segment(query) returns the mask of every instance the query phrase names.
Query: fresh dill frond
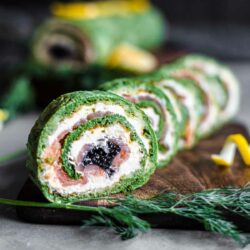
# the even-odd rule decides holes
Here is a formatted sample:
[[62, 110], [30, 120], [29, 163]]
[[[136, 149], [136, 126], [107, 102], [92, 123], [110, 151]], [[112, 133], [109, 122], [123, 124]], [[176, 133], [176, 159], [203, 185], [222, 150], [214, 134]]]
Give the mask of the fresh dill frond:
[[136, 216], [132, 215], [130, 212], [125, 210], [121, 213], [121, 211], [117, 211], [117, 209], [111, 213], [112, 214], [106, 215], [102, 213], [99, 215], [93, 215], [90, 219], [83, 222], [85, 224], [81, 227], [84, 228], [91, 226], [105, 226], [110, 228], [124, 240], [132, 238], [136, 236], [137, 236], [138, 232], [146, 232], [150, 229], [150, 225], [147, 221], [142, 220]]
[[91, 212], [94, 214], [87, 220], [83, 221], [83, 227], [96, 226], [105, 226], [110, 228], [124, 240], [134, 237], [140, 232], [147, 232], [151, 226], [148, 222], [142, 219], [142, 215], [149, 214], [163, 214], [162, 216], [172, 213], [181, 216], [200, 222], [206, 230], [232, 238], [242, 246], [249, 244], [250, 240], [249, 236], [243, 235], [229, 218], [230, 216], [224, 217], [224, 212], [226, 211], [231, 214], [235, 214], [250, 222], [250, 184], [242, 188], [223, 188], [206, 190], [196, 193], [185, 195], [170, 193], [162, 193], [157, 196], [147, 200], [142, 200], [130, 195], [118, 199], [109, 197], [103, 197], [99, 200], [105, 200], [110, 203], [110, 207], [97, 206], [99, 207], [86, 206], [71, 204], [43, 203], [35, 202], [0, 199], [0, 204], [20, 206], [53, 208], [75, 210], [85, 212]]

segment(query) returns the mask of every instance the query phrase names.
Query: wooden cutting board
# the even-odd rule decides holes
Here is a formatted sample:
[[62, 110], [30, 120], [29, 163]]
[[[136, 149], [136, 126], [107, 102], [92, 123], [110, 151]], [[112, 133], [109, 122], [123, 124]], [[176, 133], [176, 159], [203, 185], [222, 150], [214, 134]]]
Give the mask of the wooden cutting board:
[[[250, 180], [250, 168], [245, 166], [238, 154], [232, 168], [224, 168], [216, 166], [210, 159], [211, 154], [220, 152], [223, 144], [227, 136], [234, 133], [240, 133], [246, 136], [250, 142], [248, 133], [244, 126], [237, 124], [231, 124], [226, 126], [209, 138], [201, 141], [194, 149], [182, 152], [177, 155], [169, 166], [165, 168], [157, 170], [148, 183], [142, 187], [133, 192], [134, 195], [142, 199], [151, 197], [163, 191], [185, 194], [196, 192], [207, 189], [216, 188], [221, 188], [229, 186], [240, 187], [246, 185]], [[20, 218], [26, 221], [34, 223], [59, 224], [81, 224], [81, 221], [89, 217], [92, 213], [65, 210], [41, 208], [17, 207], [17, 213]], [[171, 214], [153, 214], [149, 215], [143, 215], [143, 218], [160, 228], [196, 229], [203, 229], [202, 225], [195, 221], [182, 217]], [[46, 201], [42, 194], [32, 182], [28, 180], [21, 191], [19, 195], [18, 199], [32, 201]], [[225, 217], [229, 217], [242, 231], [250, 232], [250, 219], [246, 220], [234, 215], [225, 213]], [[89, 203], [87, 205], [102, 205], [102, 201]]]

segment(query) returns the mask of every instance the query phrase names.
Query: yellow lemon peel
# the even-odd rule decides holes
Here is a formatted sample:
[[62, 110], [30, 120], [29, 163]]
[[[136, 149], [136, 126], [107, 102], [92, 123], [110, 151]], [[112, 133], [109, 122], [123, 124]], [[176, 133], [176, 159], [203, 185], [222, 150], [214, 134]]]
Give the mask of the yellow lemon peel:
[[151, 6], [149, 0], [110, 0], [108, 1], [101, 1], [93, 3], [89, 2], [87, 3], [80, 2], [70, 3], [64, 4], [66, 3], [55, 3], [51, 5], [51, 11], [53, 15], [60, 18], [80, 20], [85, 19], [89, 19], [107, 16], [118, 15], [124, 15], [132, 13], [137, 13], [147, 11]]
[[250, 166], [250, 148], [249, 144], [247, 140], [243, 135], [239, 134], [234, 134], [229, 136], [228, 136], [223, 147], [219, 155], [212, 155], [211, 158], [217, 165], [228, 167], [232, 166], [233, 164], [237, 148], [244, 162], [247, 166]]

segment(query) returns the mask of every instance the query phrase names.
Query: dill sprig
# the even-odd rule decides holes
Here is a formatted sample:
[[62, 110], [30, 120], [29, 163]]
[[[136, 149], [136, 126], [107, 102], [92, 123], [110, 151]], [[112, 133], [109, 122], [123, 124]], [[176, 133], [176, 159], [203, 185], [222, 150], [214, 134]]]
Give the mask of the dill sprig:
[[138, 216], [134, 215], [132, 211], [131, 211], [126, 207], [121, 206], [117, 206], [113, 208], [111, 208], [103, 213], [104, 212], [99, 212], [99, 215], [93, 215], [90, 219], [83, 221], [84, 225], [81, 227], [84, 228], [91, 226], [104, 226], [108, 227], [121, 237], [122, 240], [124, 240], [132, 238], [136, 236], [137, 236], [138, 232], [145, 232], [149, 231], [150, 227], [150, 224], [144, 220], [140, 219]]
[[[136, 235], [138, 231], [145, 231], [131, 224], [126, 221], [126, 215], [131, 216], [131, 215], [140, 217], [141, 214], [158, 213], [171, 213], [195, 220], [203, 224], [206, 230], [224, 235], [232, 238], [242, 246], [249, 244], [249, 237], [242, 235], [234, 224], [223, 217], [222, 210], [242, 216], [242, 218], [250, 219], [250, 186], [248, 185], [242, 188], [228, 188], [207, 190], [187, 195], [183, 195], [171, 193], [163, 193], [155, 197], [148, 200], [141, 200], [131, 196], [126, 196], [117, 200], [111, 200], [119, 205], [113, 208], [112, 216], [116, 215], [116, 208], [122, 208], [124, 216], [119, 218], [119, 224], [126, 225], [129, 232], [133, 231], [133, 235]], [[91, 224], [92, 225], [108, 225], [114, 229], [114, 232], [119, 233], [117, 230], [117, 224], [109, 224], [110, 217], [104, 216], [103, 215], [101, 224], [100, 218], [92, 218], [84, 222], [87, 225]], [[124, 240], [124, 232], [122, 237]]]
[[39, 207], [65, 209], [93, 212], [93, 215], [87, 220], [83, 221], [83, 227], [96, 226], [106, 226], [110, 228], [124, 240], [134, 237], [140, 232], [146, 232], [150, 229], [151, 225], [146, 221], [141, 218], [143, 214], [161, 213], [174, 214], [195, 220], [203, 224], [205, 229], [212, 232], [221, 234], [232, 238], [242, 246], [244, 246], [250, 243], [249, 236], [243, 235], [231, 221], [223, 216], [223, 212], [227, 211], [232, 214], [236, 214], [242, 217], [242, 219], [250, 220], [250, 184], [242, 188], [225, 188], [206, 190], [196, 193], [185, 195], [170, 193], [162, 193], [155, 197], [147, 200], [142, 200], [130, 195], [118, 199], [107, 197], [100, 198], [109, 202], [111, 206], [107, 207], [100, 206], [98, 207], [85, 206], [72, 204], [67, 204], [45, 203], [0, 199], [0, 204], [20, 206]]

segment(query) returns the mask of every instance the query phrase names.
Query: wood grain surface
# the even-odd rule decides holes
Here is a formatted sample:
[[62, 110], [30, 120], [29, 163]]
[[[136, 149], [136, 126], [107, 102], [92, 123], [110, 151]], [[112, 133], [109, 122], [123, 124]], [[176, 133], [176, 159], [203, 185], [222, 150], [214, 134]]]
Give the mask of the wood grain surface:
[[[250, 180], [250, 168], [245, 166], [238, 154], [236, 157], [235, 162], [232, 168], [225, 168], [217, 166], [210, 159], [211, 154], [218, 153], [221, 149], [226, 138], [229, 134], [240, 133], [250, 139], [245, 127], [239, 124], [229, 124], [212, 136], [207, 139], [203, 140], [192, 150], [180, 152], [174, 159], [170, 165], [162, 169], [157, 170], [148, 183], [142, 187], [133, 192], [134, 195], [142, 199], [146, 199], [158, 194], [163, 191], [185, 194], [196, 192], [207, 189], [225, 187], [229, 186], [240, 187], [246, 185]], [[20, 218], [26, 221], [35, 223], [58, 224], [80, 224], [82, 220], [87, 218], [93, 213], [86, 213], [75, 211], [53, 209], [41, 208], [17, 207], [17, 213]], [[162, 228], [193, 229], [203, 229], [202, 225], [192, 220], [171, 214], [150, 214], [141, 216], [157, 227]], [[32, 182], [28, 180], [21, 191], [18, 198], [21, 200], [38, 201], [46, 201], [42, 194]], [[223, 214], [228, 217], [244, 231], [250, 231], [250, 220], [244, 220], [240, 217], [230, 214]], [[99, 205], [103, 205], [103, 201], [87, 203], [94, 206]], [[115, 195], [120, 196], [121, 194]]]

